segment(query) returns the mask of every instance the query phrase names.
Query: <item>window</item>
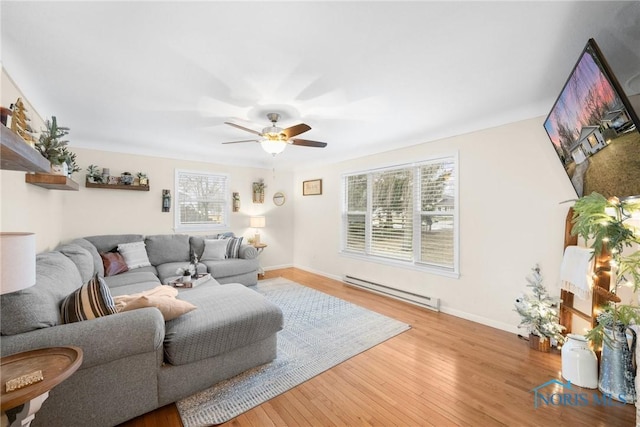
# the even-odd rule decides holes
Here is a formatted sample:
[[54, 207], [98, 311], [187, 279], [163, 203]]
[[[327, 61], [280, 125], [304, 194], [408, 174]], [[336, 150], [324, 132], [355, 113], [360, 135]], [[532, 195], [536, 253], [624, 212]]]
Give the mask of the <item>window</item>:
[[230, 206], [228, 194], [228, 183], [229, 179], [227, 175], [192, 171], [176, 170], [175, 182], [176, 188], [175, 215], [175, 224], [176, 230], [188, 231], [195, 230], [207, 230], [228, 228], [228, 222]]
[[457, 274], [458, 269], [457, 238], [457, 191], [456, 184], [457, 160], [454, 155], [409, 165], [403, 165], [343, 175], [344, 200], [342, 252], [347, 254], [445, 272]]

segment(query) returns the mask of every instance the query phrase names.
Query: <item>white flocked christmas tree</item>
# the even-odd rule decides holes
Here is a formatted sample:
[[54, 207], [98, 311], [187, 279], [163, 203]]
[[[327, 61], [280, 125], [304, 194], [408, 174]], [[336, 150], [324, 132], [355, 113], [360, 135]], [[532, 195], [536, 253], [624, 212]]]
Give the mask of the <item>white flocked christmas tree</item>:
[[531, 288], [533, 294], [524, 296], [517, 299], [515, 304], [516, 310], [521, 317], [520, 328], [527, 328], [530, 334], [536, 335], [542, 340], [551, 339], [552, 344], [555, 343], [561, 344], [564, 339], [561, 333], [564, 328], [559, 322], [558, 310], [560, 301], [559, 298], [552, 298], [543, 284], [543, 278], [540, 272], [540, 268], [537, 264], [532, 270], [532, 274], [527, 277], [527, 287]]

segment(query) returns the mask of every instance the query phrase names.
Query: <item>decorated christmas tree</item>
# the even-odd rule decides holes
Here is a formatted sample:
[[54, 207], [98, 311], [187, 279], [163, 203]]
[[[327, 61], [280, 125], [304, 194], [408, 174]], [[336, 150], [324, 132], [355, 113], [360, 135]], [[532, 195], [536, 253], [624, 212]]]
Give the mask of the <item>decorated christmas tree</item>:
[[527, 287], [531, 288], [533, 295], [526, 295], [517, 299], [515, 304], [516, 310], [521, 317], [521, 322], [519, 327], [528, 329], [529, 333], [538, 336], [543, 341], [547, 339], [555, 340], [558, 343], [562, 343], [564, 339], [561, 333], [564, 328], [559, 322], [558, 310], [560, 301], [559, 298], [552, 298], [543, 284], [543, 278], [540, 273], [540, 269], [537, 264], [532, 270], [532, 274], [526, 278], [528, 283]]

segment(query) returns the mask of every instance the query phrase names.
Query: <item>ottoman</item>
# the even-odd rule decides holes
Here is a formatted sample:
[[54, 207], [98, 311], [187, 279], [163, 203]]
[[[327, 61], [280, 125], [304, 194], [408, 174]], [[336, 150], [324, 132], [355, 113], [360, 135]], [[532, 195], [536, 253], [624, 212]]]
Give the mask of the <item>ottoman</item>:
[[165, 361], [173, 365], [182, 365], [219, 355], [264, 339], [274, 334], [283, 328], [283, 315], [279, 307], [269, 301], [260, 294], [240, 284], [212, 285], [205, 285], [190, 289], [180, 290], [179, 298], [198, 306], [196, 310], [170, 321], [166, 322], [164, 345]]

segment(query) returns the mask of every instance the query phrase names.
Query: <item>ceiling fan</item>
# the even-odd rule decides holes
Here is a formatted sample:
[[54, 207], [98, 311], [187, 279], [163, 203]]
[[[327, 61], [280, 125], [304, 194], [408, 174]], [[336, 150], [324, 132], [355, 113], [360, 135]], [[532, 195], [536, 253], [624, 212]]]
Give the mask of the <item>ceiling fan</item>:
[[277, 126], [277, 122], [280, 118], [280, 115], [276, 113], [268, 113], [267, 118], [271, 121], [272, 125], [264, 128], [260, 132], [229, 122], [224, 122], [226, 124], [251, 133], [257, 135], [262, 138], [225, 142], [222, 144], [228, 144], [250, 142], [259, 142], [265, 151], [275, 156], [283, 151], [288, 144], [309, 147], [317, 147], [322, 148], [327, 146], [327, 143], [303, 139], [291, 139], [294, 137], [311, 129], [307, 124], [301, 123], [284, 129]]

